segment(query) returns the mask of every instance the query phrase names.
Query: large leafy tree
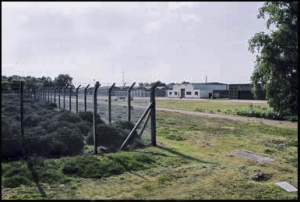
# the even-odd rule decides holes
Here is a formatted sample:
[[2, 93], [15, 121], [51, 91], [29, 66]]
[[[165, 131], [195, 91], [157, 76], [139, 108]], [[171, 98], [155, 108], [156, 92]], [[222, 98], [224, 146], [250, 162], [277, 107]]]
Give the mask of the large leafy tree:
[[68, 74], [60, 74], [56, 77], [55, 77], [54, 81], [54, 85], [57, 87], [63, 87], [72, 85], [72, 82], [73, 78]]
[[254, 35], [249, 41], [249, 49], [252, 53], [259, 52], [256, 56], [255, 67], [251, 79], [253, 86], [252, 91], [256, 97], [261, 89], [265, 90], [269, 105], [277, 112], [282, 115], [298, 115], [298, 18], [298, 1], [289, 2], [275, 1], [273, 2], [266, 2], [259, 10], [258, 19], [262, 18], [266, 20], [266, 24], [269, 30], [271, 25], [275, 28], [268, 34], [261, 32]]

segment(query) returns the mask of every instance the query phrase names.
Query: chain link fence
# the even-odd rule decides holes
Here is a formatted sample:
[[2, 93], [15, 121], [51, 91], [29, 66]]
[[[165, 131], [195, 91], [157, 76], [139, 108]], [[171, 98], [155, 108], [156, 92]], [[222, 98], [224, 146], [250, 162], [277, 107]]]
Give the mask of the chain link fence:
[[[139, 136], [144, 145], [156, 145], [155, 134], [155, 123], [150, 123], [150, 117], [155, 117], [155, 105], [151, 104], [155, 100], [154, 95], [149, 97], [135, 97], [136, 92], [131, 92], [129, 88], [125, 90], [120, 87], [110, 86], [102, 86], [95, 91], [94, 87], [85, 86], [85, 87], [78, 86], [77, 88], [46, 88], [37, 90], [35, 94], [27, 90], [18, 90], [20, 92], [2, 91], [2, 155], [11, 158], [17, 156], [21, 156], [22, 152], [29, 154], [37, 153], [37, 155], [52, 156], [79, 154], [80, 149], [85, 147], [88, 142], [91, 146], [95, 135], [93, 130], [94, 126], [94, 121], [76, 122], [77, 119], [75, 115], [89, 115], [89, 120], [95, 113], [99, 115], [100, 122], [97, 121], [96, 127], [99, 135], [98, 141], [94, 141], [95, 153], [97, 153], [97, 147], [103, 143], [109, 144], [109, 141], [117, 141], [119, 145], [123, 146], [129, 142], [129, 135]], [[119, 140], [117, 134], [121, 132], [123, 137]], [[117, 130], [123, 122], [123, 129], [118, 131]], [[98, 124], [104, 124], [101, 129]], [[94, 102], [94, 98], [96, 98], [96, 108]], [[67, 115], [69, 110], [72, 115]], [[152, 95], [149, 90], [148, 95]]]

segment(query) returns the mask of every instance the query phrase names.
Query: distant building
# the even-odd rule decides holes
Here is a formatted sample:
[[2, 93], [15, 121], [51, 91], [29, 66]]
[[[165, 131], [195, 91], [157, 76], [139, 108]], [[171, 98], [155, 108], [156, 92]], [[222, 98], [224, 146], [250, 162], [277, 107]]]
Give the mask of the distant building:
[[[249, 100], [253, 100], [255, 99], [253, 93], [251, 92], [252, 88], [252, 84], [248, 83], [243, 83], [245, 84], [229, 84], [229, 99], [240, 99]], [[264, 91], [259, 91], [258, 94], [258, 100], [266, 100], [266, 92]]]
[[207, 83], [198, 83], [178, 84], [174, 84], [171, 89], [167, 90], [167, 97], [174, 98], [208, 98], [221, 97], [220, 95], [224, 96], [228, 95], [228, 85], [223, 83], [215, 82], [211, 82]]

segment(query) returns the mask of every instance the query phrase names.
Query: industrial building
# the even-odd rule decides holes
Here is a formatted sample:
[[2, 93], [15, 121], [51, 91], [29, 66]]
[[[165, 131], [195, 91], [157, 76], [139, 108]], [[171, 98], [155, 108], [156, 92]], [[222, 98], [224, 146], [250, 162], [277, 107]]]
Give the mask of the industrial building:
[[[252, 88], [252, 84], [247, 83], [245, 84], [229, 84], [229, 99], [240, 99], [249, 100], [253, 100], [255, 99], [253, 93], [251, 92]], [[266, 92], [264, 91], [259, 91], [258, 94], [258, 100], [265, 100], [266, 98]]]
[[211, 82], [207, 83], [196, 83], [178, 84], [174, 84], [171, 89], [167, 90], [167, 97], [174, 98], [209, 98], [220, 97], [220, 95], [226, 95], [228, 90], [228, 85], [223, 83], [214, 82]]

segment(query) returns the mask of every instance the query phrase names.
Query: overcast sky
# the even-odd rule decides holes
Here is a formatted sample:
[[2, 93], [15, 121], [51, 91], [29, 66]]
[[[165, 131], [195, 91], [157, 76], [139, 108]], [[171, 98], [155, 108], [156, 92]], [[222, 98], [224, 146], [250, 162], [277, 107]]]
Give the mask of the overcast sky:
[[265, 20], [255, 18], [264, 2], [121, 2], [2, 2], [2, 75], [11, 75], [16, 74], [22, 76], [30, 75], [35, 77], [48, 76], [53, 79], [60, 74], [68, 73], [73, 79], [73, 84], [91, 84], [94, 79], [102, 84], [122, 83], [124, 71], [124, 80], [129, 85], [134, 82], [153, 82], [159, 80], [166, 83], [187, 81], [192, 82], [204, 82], [207, 75], [207, 82], [238, 83], [249, 83], [256, 57], [248, 51], [248, 41], [256, 32], [266, 31]]

